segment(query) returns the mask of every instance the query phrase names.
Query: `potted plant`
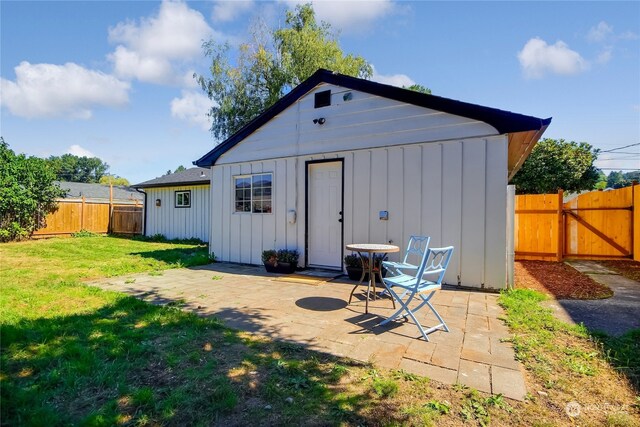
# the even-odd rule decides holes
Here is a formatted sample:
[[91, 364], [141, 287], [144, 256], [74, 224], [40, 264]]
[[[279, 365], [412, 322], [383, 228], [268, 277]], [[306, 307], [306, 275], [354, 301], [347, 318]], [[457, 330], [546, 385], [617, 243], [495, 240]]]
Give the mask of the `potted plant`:
[[262, 261], [264, 265], [267, 272], [273, 273], [277, 272], [278, 261], [277, 256], [277, 252], [274, 250], [266, 250], [262, 252]]
[[[362, 276], [362, 263], [359, 256], [353, 254], [345, 256], [344, 261], [347, 273], [350, 280], [359, 281]], [[365, 273], [365, 279], [369, 280], [368, 279], [368, 275], [369, 274]]]
[[262, 252], [262, 261], [267, 272], [274, 273], [281, 273], [288, 274], [292, 273], [296, 270], [299, 258], [299, 254], [297, 250], [291, 250], [283, 249], [277, 251], [272, 249], [270, 250], [266, 250]]
[[[344, 259], [345, 265], [349, 279], [356, 281], [359, 281], [362, 276], [362, 263], [358, 255], [347, 255]], [[378, 273], [382, 262], [388, 258], [382, 254], [373, 254], [374, 265], [373, 266], [373, 272]], [[364, 264], [365, 272], [363, 280], [365, 282], [369, 280], [368, 267], [368, 257], [364, 257]], [[382, 276], [386, 278], [386, 269], [383, 269]]]
[[282, 249], [277, 252], [277, 261], [278, 265], [277, 268], [278, 272], [288, 274], [295, 272], [298, 263], [299, 255], [298, 250], [292, 250]]

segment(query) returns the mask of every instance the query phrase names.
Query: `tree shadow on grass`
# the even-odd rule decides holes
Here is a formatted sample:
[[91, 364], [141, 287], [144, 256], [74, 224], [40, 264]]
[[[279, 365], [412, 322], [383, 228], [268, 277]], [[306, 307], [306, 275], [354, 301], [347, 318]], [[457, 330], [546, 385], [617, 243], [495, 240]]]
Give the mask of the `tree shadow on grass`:
[[599, 332], [590, 332], [591, 337], [602, 345], [602, 351], [609, 364], [628, 379], [636, 394], [640, 395], [640, 329], [634, 329], [618, 337]]
[[[374, 425], [383, 422], [369, 410], [377, 402], [368, 388], [348, 388], [340, 383], [345, 374], [359, 364], [309, 350], [299, 343], [275, 342], [223, 327], [218, 320], [183, 312], [178, 307], [155, 306], [124, 295], [114, 303], [89, 313], [62, 317], [26, 320], [14, 325], [4, 325], [1, 331], [2, 349], [1, 413], [3, 425], [51, 425], [74, 424], [109, 425], [135, 423], [182, 425], [202, 424], [239, 425], [311, 424], [332, 425], [341, 423]], [[227, 314], [248, 325], [257, 320], [254, 316], [239, 312]], [[389, 423], [403, 420], [399, 412], [390, 411], [384, 415]]]
[[131, 252], [129, 255], [152, 259], [171, 265], [178, 267], [188, 267], [204, 265], [214, 262], [210, 257], [206, 247], [195, 247], [193, 248], [177, 248], [154, 250], [147, 251]]

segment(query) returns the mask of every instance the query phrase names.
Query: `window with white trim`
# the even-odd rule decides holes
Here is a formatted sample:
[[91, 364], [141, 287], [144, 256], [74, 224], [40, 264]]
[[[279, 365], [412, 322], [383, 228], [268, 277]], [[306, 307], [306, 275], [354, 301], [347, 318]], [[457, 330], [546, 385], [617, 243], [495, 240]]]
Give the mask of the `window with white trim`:
[[191, 198], [191, 192], [190, 190], [187, 190], [183, 191], [175, 191], [175, 207], [178, 208], [190, 208], [191, 206], [190, 202]]
[[265, 173], [263, 174], [244, 175], [234, 177], [235, 199], [235, 212], [258, 213], [272, 213], [272, 173]]

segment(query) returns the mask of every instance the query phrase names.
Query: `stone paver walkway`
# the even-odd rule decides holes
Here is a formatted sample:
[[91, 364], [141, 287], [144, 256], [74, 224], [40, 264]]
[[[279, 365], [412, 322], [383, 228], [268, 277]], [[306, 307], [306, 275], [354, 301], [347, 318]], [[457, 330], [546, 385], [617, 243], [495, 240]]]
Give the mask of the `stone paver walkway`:
[[577, 270], [598, 282], [606, 285], [614, 291], [613, 297], [601, 300], [552, 300], [546, 303], [561, 320], [571, 323], [584, 323], [587, 328], [604, 332], [610, 335], [619, 336], [632, 329], [640, 328], [640, 283], [624, 277], [594, 261], [582, 260], [565, 261]]
[[[409, 321], [393, 322], [383, 327], [375, 326], [385, 317], [392, 313], [392, 303], [388, 298], [369, 302], [369, 314], [364, 314], [364, 294], [357, 291], [352, 305], [346, 305], [354, 283], [340, 279], [316, 285], [278, 281], [278, 276], [264, 272], [264, 268], [221, 263], [196, 268], [168, 270], [159, 276], [140, 274], [102, 280], [91, 284], [107, 289], [124, 292], [157, 304], [181, 301], [186, 309], [205, 315], [217, 316], [230, 327], [301, 344], [311, 349], [363, 361], [370, 361], [382, 367], [408, 371], [447, 384], [461, 383], [488, 393], [501, 393], [507, 397], [522, 400], [526, 393], [524, 377], [510, 344], [501, 341], [509, 336], [508, 329], [498, 318], [502, 313], [495, 294], [445, 289], [439, 292], [432, 301], [449, 326], [450, 332], [438, 331], [430, 334], [430, 342], [423, 341], [415, 325]], [[420, 320], [425, 327], [436, 323], [436, 318], [425, 307]]]

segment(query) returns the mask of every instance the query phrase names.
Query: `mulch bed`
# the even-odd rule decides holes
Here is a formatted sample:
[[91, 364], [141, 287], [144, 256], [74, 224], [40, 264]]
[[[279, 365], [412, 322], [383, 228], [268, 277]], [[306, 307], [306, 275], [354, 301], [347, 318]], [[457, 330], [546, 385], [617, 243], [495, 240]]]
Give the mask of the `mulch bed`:
[[517, 261], [515, 264], [515, 288], [533, 289], [550, 295], [557, 299], [584, 299], [582, 300], [610, 298], [614, 292], [608, 287], [595, 281], [589, 277], [579, 272], [572, 267], [563, 263], [542, 261]]
[[640, 262], [629, 260], [605, 260], [601, 261], [598, 261], [598, 263], [608, 268], [617, 272], [621, 275], [632, 280], [640, 282]]

